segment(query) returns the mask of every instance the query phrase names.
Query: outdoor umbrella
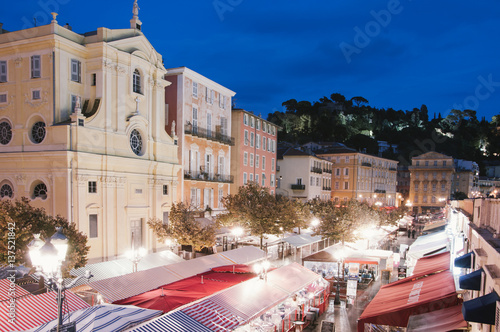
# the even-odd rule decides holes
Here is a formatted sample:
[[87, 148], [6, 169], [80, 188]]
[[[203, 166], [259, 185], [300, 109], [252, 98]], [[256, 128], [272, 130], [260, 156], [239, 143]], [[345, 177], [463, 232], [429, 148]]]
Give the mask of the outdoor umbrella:
[[[163, 314], [161, 311], [140, 308], [132, 306], [120, 306], [107, 304], [90, 307], [70, 313], [70, 317], [65, 316], [64, 325], [70, 321], [76, 323], [76, 330], [79, 332], [95, 332], [99, 331], [112, 332], [117, 332], [122, 331]], [[57, 320], [54, 320], [29, 331], [32, 332], [39, 332], [48, 331], [57, 326]]]

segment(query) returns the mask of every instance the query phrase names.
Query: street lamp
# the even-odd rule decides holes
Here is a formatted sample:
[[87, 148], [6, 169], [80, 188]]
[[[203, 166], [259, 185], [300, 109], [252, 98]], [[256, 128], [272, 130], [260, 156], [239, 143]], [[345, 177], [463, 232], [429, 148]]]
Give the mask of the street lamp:
[[147, 252], [145, 248], [140, 247], [142, 248], [135, 249], [133, 246], [133, 248], [125, 253], [125, 255], [133, 264], [133, 272], [137, 272], [137, 266], [140, 260], [145, 256]]
[[49, 290], [57, 291], [58, 315], [58, 326], [50, 331], [62, 331], [63, 325], [62, 305], [65, 298], [65, 290], [74, 286], [78, 280], [84, 277], [88, 279], [92, 277], [90, 271], [86, 271], [85, 276], [79, 276], [68, 285], [64, 286], [64, 281], [62, 277], [61, 266], [66, 257], [68, 246], [68, 239], [62, 232], [62, 227], [56, 227], [56, 232], [52, 237], [47, 239], [44, 243], [39, 234], [35, 234], [33, 239], [28, 246], [30, 258], [33, 266], [37, 268], [37, 273], [47, 280]]
[[340, 270], [342, 265], [343, 258], [344, 255], [342, 250], [340, 250], [335, 253], [335, 257], [337, 260], [338, 265], [337, 274], [337, 282], [336, 293], [334, 301], [334, 304], [338, 305], [341, 304], [340, 299]]
[[256, 274], [258, 274], [260, 279], [265, 279], [263, 280], [267, 281], [267, 272], [270, 266], [269, 260], [268, 262], [267, 259], [261, 263], [256, 263], [254, 266], [254, 270]]
[[231, 231], [234, 236], [235, 240], [235, 244], [236, 250], [238, 247], [238, 238], [242, 236], [244, 232], [242, 227], [236, 227], [231, 230], [233, 231]]

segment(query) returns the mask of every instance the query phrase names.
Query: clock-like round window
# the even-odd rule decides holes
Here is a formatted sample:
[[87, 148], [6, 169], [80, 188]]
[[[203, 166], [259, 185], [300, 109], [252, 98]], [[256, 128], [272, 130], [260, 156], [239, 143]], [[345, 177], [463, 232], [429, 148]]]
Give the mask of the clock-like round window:
[[38, 122], [37, 122], [33, 125], [31, 134], [32, 134], [33, 141], [36, 143], [41, 143], [44, 139], [46, 134], [45, 123], [40, 121]]
[[133, 151], [136, 155], [141, 155], [143, 146], [142, 139], [140, 132], [138, 130], [134, 129], [135, 130], [132, 130], [130, 137], [130, 145]]
[[0, 143], [4, 145], [8, 144], [11, 141], [12, 137], [12, 128], [10, 124], [8, 122], [4, 121], [0, 123]]
[[8, 184], [3, 184], [0, 189], [0, 198], [8, 197], [11, 198], [13, 197], [13, 191], [12, 187]]

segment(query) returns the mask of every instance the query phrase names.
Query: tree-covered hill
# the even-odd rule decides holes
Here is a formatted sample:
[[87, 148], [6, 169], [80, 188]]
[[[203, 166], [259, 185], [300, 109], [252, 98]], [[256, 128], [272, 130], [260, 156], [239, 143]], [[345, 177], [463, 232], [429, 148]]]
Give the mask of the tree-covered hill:
[[475, 110], [453, 110], [444, 118], [439, 114], [433, 113], [424, 105], [409, 111], [376, 108], [369, 106], [369, 101], [359, 95], [348, 99], [338, 93], [334, 93], [329, 97], [324, 97], [315, 102], [291, 100], [283, 102], [286, 111], [269, 114], [267, 120], [281, 127], [278, 138], [281, 141], [286, 141], [300, 144], [312, 141], [319, 142], [339, 142], [360, 150], [366, 149], [367, 153], [378, 154], [377, 141], [386, 141], [397, 149], [397, 154], [387, 151], [382, 156], [400, 161], [401, 164], [408, 164], [412, 157], [428, 151], [437, 151], [456, 158], [476, 161], [481, 166], [485, 161], [497, 159], [500, 153], [500, 113], [489, 122], [484, 118], [478, 119]]

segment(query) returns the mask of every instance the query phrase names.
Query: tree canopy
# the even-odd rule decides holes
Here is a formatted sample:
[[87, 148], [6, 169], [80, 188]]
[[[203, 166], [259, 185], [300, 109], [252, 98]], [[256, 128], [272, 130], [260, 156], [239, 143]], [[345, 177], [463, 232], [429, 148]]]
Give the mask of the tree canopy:
[[164, 224], [163, 221], [157, 218], [152, 218], [148, 220], [147, 224], [153, 231], [158, 238], [162, 241], [170, 238], [176, 240], [179, 244], [191, 246], [193, 254], [205, 247], [210, 247], [214, 245], [215, 241], [215, 233], [216, 225], [214, 224], [203, 225], [195, 219], [195, 213], [198, 213], [193, 208], [186, 204], [179, 202], [172, 205], [169, 215], [169, 220], [168, 224]]
[[388, 156], [397, 160], [403, 165], [410, 165], [411, 157], [430, 151], [436, 151], [460, 159], [472, 160], [479, 163], [481, 174], [485, 175], [484, 164], [496, 158], [500, 152], [500, 114], [493, 117], [490, 122], [477, 118], [476, 111], [467, 109], [463, 110], [452, 109], [444, 119], [439, 112], [432, 114], [425, 104], [410, 110], [381, 109], [369, 106], [368, 100], [360, 96], [355, 96], [349, 99], [339, 93], [332, 93], [329, 98], [325, 96], [316, 101], [300, 101], [293, 99], [283, 102], [286, 112], [277, 111], [268, 115], [267, 120], [274, 123], [280, 127], [278, 140], [301, 144], [312, 141], [319, 142], [339, 142], [360, 150], [367, 149], [367, 153], [376, 153], [373, 142], [386, 141], [398, 152]]
[[[9, 200], [0, 200], [0, 228], [2, 239], [0, 243], [0, 262], [3, 264], [9, 264], [10, 251], [15, 252], [15, 265], [23, 265], [32, 266], [29, 256], [28, 245], [34, 238], [34, 234], [40, 234], [42, 239], [50, 238], [56, 231], [56, 227], [62, 227], [62, 232], [68, 239], [68, 250], [65, 262], [63, 262], [62, 271], [65, 276], [73, 268], [77, 268], [85, 266], [87, 262], [87, 255], [90, 248], [87, 244], [87, 236], [81, 232], [77, 230], [74, 223], [69, 223], [66, 219], [59, 216], [53, 217], [47, 214], [44, 209], [32, 207], [27, 198], [24, 197], [20, 200], [13, 201]], [[15, 241], [15, 250], [9, 250], [9, 245], [10, 235], [14, 235]], [[11, 230], [14, 224], [14, 231]]]

